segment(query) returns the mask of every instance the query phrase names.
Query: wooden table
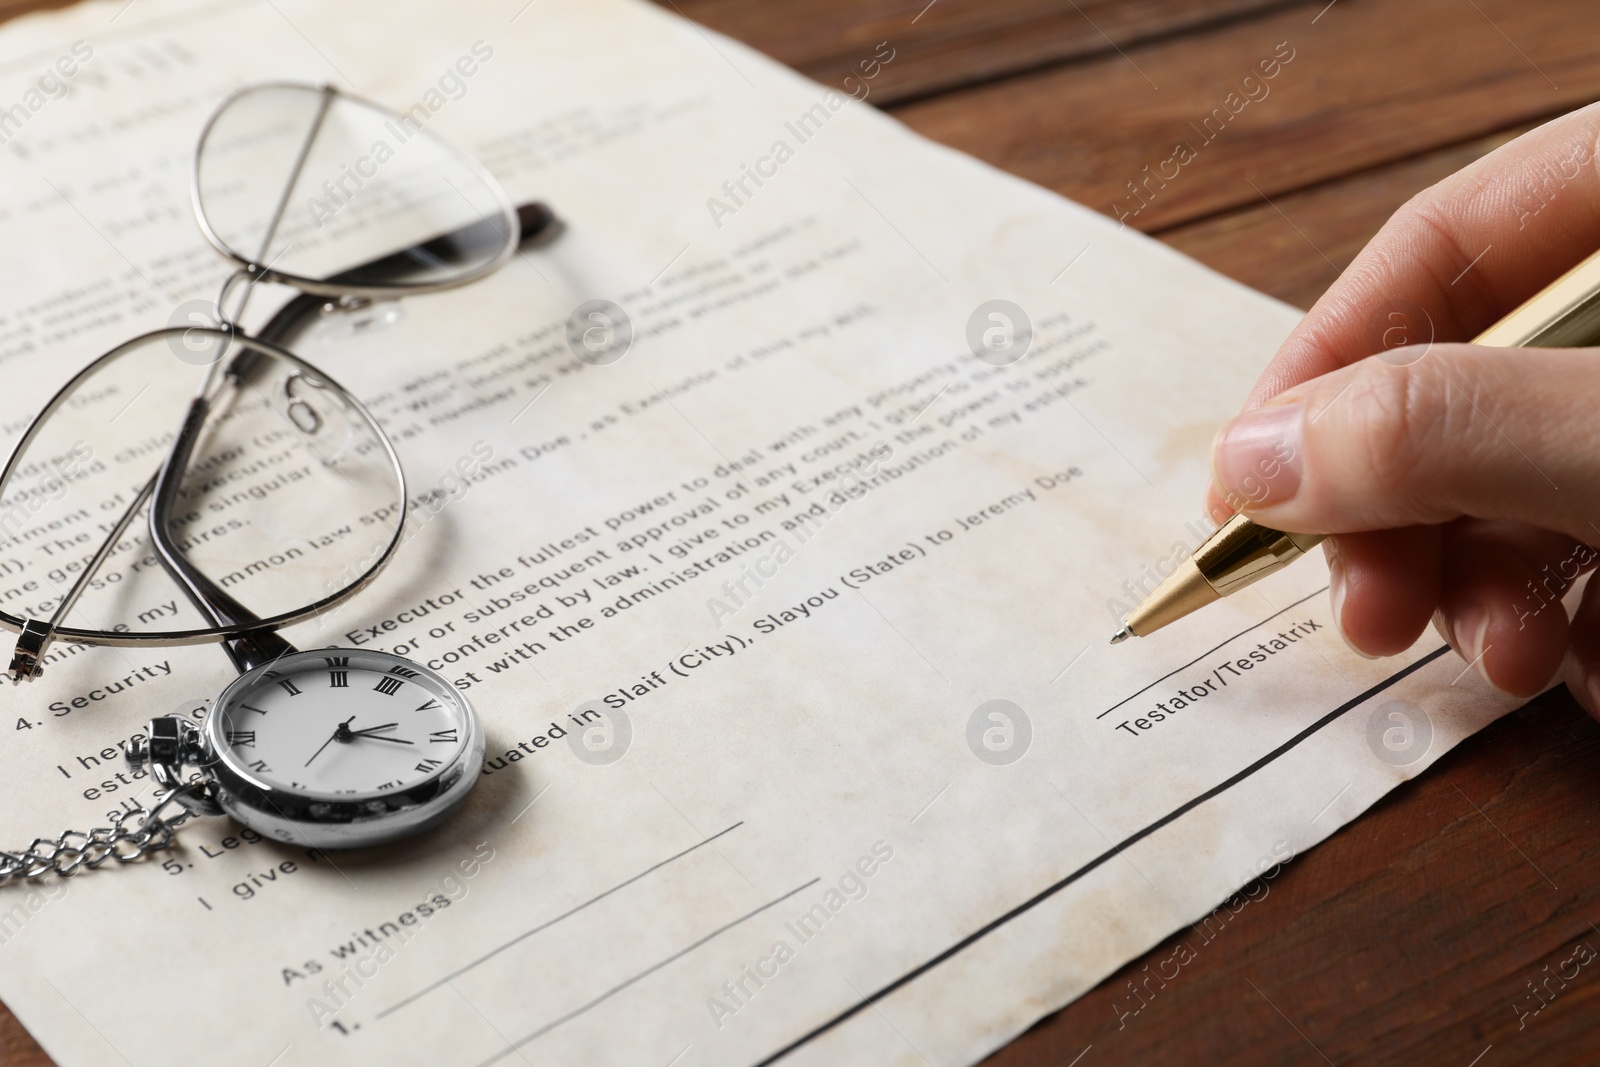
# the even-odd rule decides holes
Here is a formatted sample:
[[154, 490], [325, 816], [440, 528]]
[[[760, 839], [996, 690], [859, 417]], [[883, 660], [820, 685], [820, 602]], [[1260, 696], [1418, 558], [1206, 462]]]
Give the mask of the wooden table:
[[[1157, 164], [1284, 42], [1294, 53], [1263, 99], [1251, 103], [1128, 222], [1255, 288], [1307, 308], [1394, 209], [1412, 194], [1539, 122], [1600, 98], [1600, 41], [1590, 0], [887, 0], [659, 0], [836, 87], [885, 40], [895, 55], [872, 82], [870, 100], [920, 132], [1107, 213], [1138, 206], [1125, 184]], [[1133, 1064], [1439, 1064], [1467, 1067], [1600, 1063], [1600, 965], [1584, 966], [1571, 981], [1551, 978], [1582, 942], [1600, 953], [1600, 730], [1564, 692], [1547, 695], [1471, 739], [1319, 848], [1295, 860], [1180, 972], [1131, 1016], [1129, 982], [1197, 934], [1183, 930], [990, 1058], [992, 1066]], [[51, 1062], [0, 1007], [0, 1064], [34, 1067]], [[0, 0], [0, 16], [56, 4]], [[1515, 1004], [1544, 1007], [1520, 1024]]]

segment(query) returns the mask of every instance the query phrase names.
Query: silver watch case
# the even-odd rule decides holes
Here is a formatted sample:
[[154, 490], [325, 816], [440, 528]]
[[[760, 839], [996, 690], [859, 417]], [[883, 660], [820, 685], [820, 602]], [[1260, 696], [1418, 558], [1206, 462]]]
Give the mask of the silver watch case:
[[[220, 807], [237, 822], [279, 841], [327, 849], [352, 849], [378, 845], [423, 832], [446, 820], [462, 803], [481, 772], [486, 744], [479, 719], [467, 698], [456, 691], [466, 713], [467, 740], [454, 759], [434, 775], [410, 787], [358, 798], [293, 793], [259, 780], [248, 768], [240, 765], [225, 741], [222, 712], [236, 690], [251, 687], [272, 664], [266, 664], [238, 677], [216, 698], [201, 728], [202, 773]], [[414, 667], [449, 685], [447, 680], [418, 663]], [[321, 655], [326, 649], [300, 655]]]

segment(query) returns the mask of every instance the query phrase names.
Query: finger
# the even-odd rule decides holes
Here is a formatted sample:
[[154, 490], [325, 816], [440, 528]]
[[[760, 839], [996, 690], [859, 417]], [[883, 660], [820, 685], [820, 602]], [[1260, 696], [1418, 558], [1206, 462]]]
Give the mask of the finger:
[[1415, 526], [1392, 530], [1344, 534], [1324, 541], [1330, 572], [1330, 596], [1336, 628], [1355, 651], [1368, 657], [1400, 654], [1417, 641], [1440, 603], [1443, 572], [1442, 533], [1438, 526]]
[[1562, 665], [1563, 677], [1569, 690], [1592, 717], [1600, 721], [1600, 584], [1591, 579], [1585, 589], [1570, 624], [1568, 650]]
[[1294, 330], [1258, 382], [1246, 406], [1255, 407], [1288, 388], [1397, 344], [1468, 340], [1600, 246], [1600, 169], [1594, 165], [1600, 133], [1600, 104], [1594, 104], [1538, 127], [1419, 194], [1395, 213]]
[[1480, 523], [1468, 521], [1446, 527], [1444, 539], [1444, 587], [1436, 624], [1458, 653], [1494, 688], [1519, 696], [1531, 696], [1545, 688], [1560, 667], [1568, 646], [1568, 620], [1560, 601], [1563, 585], [1550, 600], [1532, 596], [1541, 569], [1562, 551], [1572, 552], [1570, 542], [1562, 536], [1505, 523]]
[[1234, 513], [1233, 509], [1227, 505], [1222, 496], [1213, 483], [1208, 483], [1204, 504], [1206, 514], [1211, 518], [1212, 522], [1219, 526], [1227, 521]]
[[1600, 537], [1600, 427], [1591, 402], [1600, 349], [1547, 349], [1505, 350], [1453, 345], [1435, 347], [1425, 357], [1405, 362], [1414, 350], [1368, 359], [1290, 390], [1271, 404], [1242, 415], [1220, 433], [1213, 451], [1214, 480], [1227, 501], [1264, 525], [1290, 531], [1336, 533], [1442, 523], [1461, 517], [1519, 519], [1585, 541]]
[[1516, 610], [1520, 613], [1537, 614], [1546, 608], [1559, 603], [1569, 590], [1595, 565], [1598, 555], [1591, 544], [1575, 540], [1562, 534], [1518, 521], [1490, 521], [1464, 520], [1451, 526], [1454, 544], [1467, 539], [1486, 550], [1505, 551], [1516, 555], [1534, 575], [1520, 595]]

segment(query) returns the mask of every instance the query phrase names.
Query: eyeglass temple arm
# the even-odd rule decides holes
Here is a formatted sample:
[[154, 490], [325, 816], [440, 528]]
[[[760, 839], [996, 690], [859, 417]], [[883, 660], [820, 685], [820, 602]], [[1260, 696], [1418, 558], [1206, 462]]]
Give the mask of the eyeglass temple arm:
[[[195, 607], [214, 626], [245, 627], [261, 620], [194, 566], [172, 538], [171, 519], [182, 481], [211, 409], [210, 399], [198, 395], [191, 403], [155, 481], [149, 515], [151, 542], [164, 569], [182, 588]], [[262, 629], [223, 639], [224, 649], [241, 674], [297, 650], [273, 630]]]
[[118, 543], [136, 515], [152, 494], [156, 479], [154, 475], [148, 479], [108, 533], [75, 582], [61, 598], [47, 623], [27, 618], [18, 636], [7, 669], [15, 683], [43, 676], [43, 669], [40, 662], [58, 627], [72, 610], [84, 590]]
[[[479, 221], [446, 234], [440, 235], [405, 250], [387, 255], [327, 278], [330, 283], [353, 283], [359, 279], [369, 281], [373, 275], [397, 278], [416, 271], [420, 266], [418, 253], [431, 257], [443, 257], [455, 242], [465, 239], [474, 232], [494, 225], [489, 221]], [[296, 333], [306, 319], [326, 303], [328, 299], [303, 292], [285, 303], [254, 336], [270, 343], [283, 344]], [[519, 246], [546, 238], [556, 231], [559, 221], [552, 210], [542, 202], [530, 201], [516, 208], [520, 229]], [[236, 381], [247, 379], [263, 357], [253, 350], [245, 349], [236, 355], [227, 369], [228, 376]]]
[[[57, 625], [147, 497], [153, 497], [149, 515], [150, 535], [161, 563], [201, 613], [215, 625], [245, 626], [260, 619], [191, 564], [172, 537], [170, 520], [183, 477], [210, 410], [209, 402], [198, 397], [190, 406], [182, 428], [156, 477], [144, 488], [48, 624], [29, 623], [19, 640], [10, 669], [18, 680], [39, 674], [37, 664]], [[399, 277], [418, 268], [420, 253], [442, 258], [454, 244], [493, 222], [485, 220], [431, 239], [409, 249], [393, 253], [329, 278], [336, 283], [377, 274]], [[271, 630], [260, 630], [224, 640], [224, 649], [242, 672], [296, 650]], [[310, 294], [299, 294], [280, 308], [256, 335], [262, 340], [278, 344], [292, 337], [325, 300]], [[534, 200], [517, 207], [521, 245], [550, 236], [560, 222], [549, 207]], [[263, 357], [257, 352], [244, 348], [229, 364], [226, 375], [236, 383], [247, 379]]]

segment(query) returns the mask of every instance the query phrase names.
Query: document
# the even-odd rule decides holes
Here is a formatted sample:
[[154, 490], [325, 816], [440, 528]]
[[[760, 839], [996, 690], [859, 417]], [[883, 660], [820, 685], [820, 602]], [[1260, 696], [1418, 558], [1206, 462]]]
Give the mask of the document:
[[[1, 430], [10, 444], [53, 390], [97, 355], [213, 296], [231, 267], [203, 241], [187, 202], [190, 153], [206, 116], [229, 91], [266, 79], [329, 82], [420, 120], [483, 162], [518, 202], [545, 201], [563, 226], [475, 285], [354, 314], [331, 310], [295, 350], [351, 387], [389, 429], [411, 480], [406, 542], [375, 584], [327, 616], [287, 630], [295, 644], [395, 650], [451, 678], [485, 721], [489, 756], [467, 805], [436, 831], [387, 847], [340, 854], [278, 844], [222, 818], [194, 819], [148, 860], [0, 889], [0, 996], [60, 1065], [949, 1064], [974, 1062], [1179, 929], [1187, 951], [1115, 1010], [1128, 1026], [1297, 857], [1508, 708], [1430, 633], [1404, 656], [1369, 662], [1348, 650], [1332, 627], [1321, 563], [1309, 560], [1145, 640], [1107, 645], [1121, 615], [1203, 538], [1208, 444], [1298, 314], [1098, 214], [914, 135], [872, 108], [872, 80], [897, 59], [891, 30], [839, 85], [819, 85], [666, 10], [630, 0], [500, 0], [479, 4], [209, 0], [100, 0], [0, 26]], [[112, 650], [58, 644], [41, 679], [2, 691], [0, 846], [97, 826], [156, 787], [123, 767], [116, 746], [153, 716], [202, 707], [235, 676], [215, 645]], [[48, 613], [55, 593], [20, 576], [89, 553], [60, 529], [0, 546], [0, 605]], [[72, 486], [89, 515], [149, 474], [116, 456]], [[231, 591], [247, 603], [272, 591], [270, 565], [245, 559]], [[170, 389], [193, 390], [198, 371], [174, 361]], [[258, 294], [256, 320], [290, 293]], [[286, 496], [307, 517], [328, 503]], [[236, 484], [267, 491], [269, 469]]]

